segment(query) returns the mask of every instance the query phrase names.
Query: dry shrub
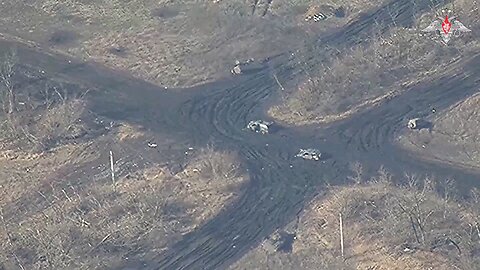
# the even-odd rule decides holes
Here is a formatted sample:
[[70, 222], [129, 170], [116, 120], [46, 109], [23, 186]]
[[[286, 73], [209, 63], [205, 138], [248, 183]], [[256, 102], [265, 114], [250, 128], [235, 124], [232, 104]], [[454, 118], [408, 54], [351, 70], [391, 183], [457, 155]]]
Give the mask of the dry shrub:
[[297, 262], [301, 262], [304, 269], [339, 269], [335, 259], [341, 260], [339, 230], [339, 214], [342, 213], [345, 248], [345, 263], [354, 269], [475, 269], [479, 262], [476, 252], [480, 249], [480, 237], [475, 229], [479, 227], [478, 209], [475, 205], [479, 200], [478, 194], [468, 201], [455, 199], [456, 194], [451, 180], [440, 184], [432, 179], [408, 176], [402, 185], [392, 183], [391, 176], [381, 169], [378, 176], [365, 183], [342, 187], [331, 188], [328, 193], [312, 201], [300, 217], [292, 253], [287, 256], [280, 253], [267, 252], [264, 248], [267, 241], [260, 247], [248, 254], [238, 262], [234, 268], [242, 269], [241, 265], [249, 265], [251, 269], [260, 267], [259, 262], [263, 262], [262, 267], [282, 264], [287, 269], [293, 269]]
[[[327, 122], [348, 116], [349, 113], [378, 102], [369, 102], [380, 97], [384, 98], [401, 93], [402, 87], [426, 79], [430, 80], [448, 70], [448, 66], [460, 59], [465, 59], [479, 48], [478, 42], [472, 39], [473, 35], [468, 33], [451, 41], [456, 46], [448, 46], [438, 45], [430, 39], [430, 35], [421, 33], [419, 29], [427, 26], [436, 15], [431, 12], [416, 19], [414, 27], [409, 29], [405, 28], [394, 28], [384, 35], [380, 35], [377, 26], [372, 31], [369, 42], [363, 42], [359, 45], [333, 54], [334, 56], [322, 59], [321, 64], [316, 64], [315, 52], [305, 48], [296, 54], [296, 61], [299, 68], [306, 71], [303, 78], [298, 85], [291, 87], [297, 90], [286, 98], [282, 104], [269, 110], [271, 114], [292, 124], [298, 124], [316, 122]], [[470, 20], [474, 26], [478, 24], [478, 15], [465, 11], [459, 11], [459, 13], [467, 13], [473, 17], [458, 15], [465, 20]]]
[[444, 114], [435, 119], [435, 130], [449, 137], [453, 140], [459, 142], [465, 141], [476, 142], [480, 141], [480, 134], [477, 129], [480, 125], [480, 113], [478, 109], [480, 105], [480, 94], [476, 94], [464, 101], [458, 103], [453, 106]]
[[238, 157], [230, 153], [222, 152], [215, 151], [212, 147], [207, 147], [201, 149], [197, 156], [187, 168], [194, 168], [198, 170], [203, 178], [208, 178], [221, 179], [229, 179], [234, 178], [239, 176], [236, 174], [240, 172], [238, 162]]
[[[9, 209], [1, 214], [6, 219], [0, 221], [2, 228], [0, 235], [0, 261], [4, 262], [7, 269], [14, 268], [21, 264], [25, 269], [117, 269], [129, 258], [157, 254], [179, 239], [182, 235], [191, 231], [219, 212], [239, 190], [232, 190], [232, 183], [242, 183], [242, 172], [230, 171], [229, 178], [224, 176], [236, 163], [235, 157], [226, 153], [216, 152], [211, 148], [206, 148], [198, 153], [184, 171], [172, 176], [166, 169], [157, 165], [118, 178], [114, 189], [108, 178], [82, 182], [75, 185], [61, 182], [37, 189], [27, 199], [36, 205], [28, 209], [11, 209], [15, 205], [2, 201], [2, 209]], [[202, 173], [187, 174], [193, 168], [203, 169]]]
[[371, 45], [360, 45], [351, 49], [348, 53], [333, 60], [331, 64], [323, 65], [320, 70], [300, 84], [297, 92], [287, 99], [285, 106], [288, 110], [289, 114], [296, 113], [301, 115], [305, 118], [324, 118], [328, 116], [343, 113], [368, 100], [387, 93], [392, 90], [397, 89], [403, 82], [419, 80], [425, 70], [429, 70], [433, 67], [440, 69], [449, 63], [450, 59], [439, 55], [446, 51], [432, 49], [431, 43], [411, 31], [404, 29], [396, 29], [388, 38], [376, 38]]
[[[150, 249], [162, 248], [173, 231], [182, 229], [178, 224], [184, 217], [183, 206], [173, 199], [167, 201], [170, 192], [176, 192], [163, 185], [161, 176], [153, 181], [146, 181], [140, 178], [134, 186], [128, 185], [119, 185], [115, 193], [109, 184], [98, 185], [84, 189], [71, 187], [63, 189], [52, 190], [44, 197], [49, 203], [48, 207], [41, 212], [25, 218], [19, 227], [9, 223], [7, 229], [16, 239], [8, 252], [1, 252], [6, 256], [3, 261], [14, 262], [13, 254], [19, 257], [21, 262], [30, 269], [40, 269], [44, 267], [56, 269], [75, 269], [115, 267], [125, 258], [136, 252], [145, 252]], [[1, 249], [5, 250], [10, 247], [4, 244]]]
[[82, 116], [84, 116], [86, 108], [86, 101], [79, 99], [70, 99], [72, 100], [67, 100], [48, 109], [44, 113], [37, 123], [36, 132], [35, 131], [36, 137], [40, 139], [45, 145], [49, 145], [59, 140], [64, 138], [72, 132], [76, 124], [80, 124]]
[[123, 123], [123, 124], [119, 126], [116, 132], [116, 140], [121, 141], [119, 142], [125, 141], [127, 140], [138, 139], [145, 137], [145, 132], [141, 131], [141, 127], [137, 126], [134, 126], [128, 123]]

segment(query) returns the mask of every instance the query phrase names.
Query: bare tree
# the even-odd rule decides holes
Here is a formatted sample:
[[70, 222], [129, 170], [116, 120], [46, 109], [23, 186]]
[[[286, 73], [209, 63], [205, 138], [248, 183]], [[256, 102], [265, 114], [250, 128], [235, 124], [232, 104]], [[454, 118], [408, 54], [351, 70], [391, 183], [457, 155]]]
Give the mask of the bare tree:
[[357, 161], [355, 162], [353, 162], [349, 167], [351, 171], [352, 171], [354, 175], [352, 176], [348, 176], [348, 180], [349, 179], [353, 181], [357, 184], [359, 184], [363, 182], [363, 167], [361, 163]]
[[435, 212], [425, 205], [428, 196], [431, 195], [434, 190], [433, 183], [435, 182], [430, 178], [426, 177], [423, 182], [423, 186], [421, 190], [419, 190], [418, 184], [418, 177], [414, 175], [406, 175], [409, 187], [409, 191], [411, 192], [411, 196], [403, 196], [399, 199], [398, 204], [403, 213], [407, 215], [409, 219], [417, 242], [421, 244], [425, 244], [427, 239], [427, 231], [425, 227], [428, 223], [430, 216]]
[[476, 212], [474, 216], [476, 217], [472, 226], [472, 228], [474, 227], [478, 237], [478, 241], [480, 241], [480, 224], [478, 216], [479, 217], [480, 216], [478, 212], [478, 206], [480, 202], [480, 189], [476, 188], [473, 188], [471, 192], [470, 205], [470, 209], [477, 210], [474, 212]]
[[13, 80], [13, 77], [16, 71], [16, 68], [18, 63], [18, 59], [16, 50], [12, 49], [11, 51], [4, 56], [3, 60], [0, 64], [0, 80], [3, 87], [3, 103], [4, 111], [8, 114], [12, 114], [16, 110], [15, 101], [15, 88]]
[[448, 178], [445, 180], [444, 187], [444, 205], [443, 218], [446, 219], [448, 207], [447, 207], [455, 190], [454, 181], [453, 179]]

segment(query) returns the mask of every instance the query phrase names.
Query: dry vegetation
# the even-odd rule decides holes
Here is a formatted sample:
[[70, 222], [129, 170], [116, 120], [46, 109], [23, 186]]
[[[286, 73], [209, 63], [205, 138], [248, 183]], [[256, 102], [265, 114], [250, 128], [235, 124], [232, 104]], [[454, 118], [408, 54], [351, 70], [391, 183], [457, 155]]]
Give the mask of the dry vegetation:
[[[114, 189], [108, 176], [81, 180], [66, 176], [64, 180], [53, 179], [50, 174], [50, 183], [46, 183], [40, 179], [49, 175], [34, 168], [22, 175], [19, 168], [20, 161], [2, 161], [2, 172], [10, 169], [0, 184], [5, 194], [15, 194], [16, 199], [2, 196], [0, 203], [2, 224], [0, 260], [8, 270], [20, 265], [28, 269], [71, 269], [116, 268], [132, 257], [157, 253], [216, 214], [235, 197], [245, 179], [236, 167], [234, 158], [230, 154], [216, 152], [211, 149], [206, 149], [198, 153], [182, 172], [172, 175], [167, 168], [157, 165], [119, 177]], [[54, 155], [44, 156], [40, 159], [34, 159], [24, 165], [35, 167], [51, 162], [63, 152], [59, 151]], [[85, 161], [73, 156], [78, 162], [77, 166], [82, 166]], [[67, 166], [50, 167], [56, 170], [65, 170]], [[25, 192], [18, 192], [19, 185], [23, 186]]]
[[[381, 169], [379, 175], [370, 181], [351, 186], [330, 188], [327, 194], [322, 194], [310, 204], [295, 223], [275, 233], [230, 268], [235, 269], [389, 269], [478, 269], [480, 245], [479, 216], [478, 207], [479, 191], [474, 189], [468, 202], [464, 200], [456, 200], [453, 182], [448, 180], [439, 185], [429, 178], [421, 179], [414, 176], [407, 176], [404, 185], [393, 184], [390, 175]], [[344, 259], [341, 255], [339, 227], [339, 215], [342, 214], [344, 237]], [[293, 238], [287, 239], [289, 235]]]
[[[181, 160], [171, 160], [166, 147], [174, 142], [166, 135], [154, 134], [143, 128], [123, 122], [116, 123], [91, 111], [91, 96], [88, 92], [58, 79], [50, 79], [29, 69], [14, 61], [5, 61], [12, 70], [9, 76], [5, 76], [5, 67], [0, 70], [0, 86], [2, 97], [0, 152], [0, 269], [92, 269], [117, 268], [130, 258], [159, 252], [218, 213], [222, 208], [236, 198], [246, 180], [244, 171], [237, 165], [238, 161], [234, 153], [216, 151], [211, 147], [196, 150], [192, 149], [172, 156], [182, 156]], [[113, 151], [115, 159], [115, 182], [111, 181], [108, 160], [108, 150]], [[151, 139], [159, 143], [156, 149], [148, 148], [145, 143]], [[14, 53], [8, 55], [6, 59], [15, 59]], [[172, 164], [181, 164], [180, 168], [175, 168]]]
[[[191, 0], [177, 1], [120, 1], [116, 0], [88, 1], [33, 0], [28, 2], [16, 1], [5, 1], [1, 3], [1, 12], [0, 24], [7, 33], [50, 46], [57, 50], [87, 59], [94, 60], [115, 68], [126, 70], [141, 78], [163, 85], [174, 86], [192, 85], [216, 79], [227, 74], [235, 59], [260, 58], [276, 54], [300, 45], [308, 33], [315, 33], [344, 24], [361, 12], [369, 9], [382, 1], [314, 1], [308, 0], [288, 1], [284, 0], [272, 1], [263, 0], [259, 1], [214, 1], [210, 0], [196, 1]], [[316, 24], [304, 22], [303, 15], [310, 6], [316, 4], [330, 4], [344, 7], [347, 16]]]
[[[361, 44], [339, 54], [331, 61], [325, 62], [311, 70], [303, 52], [297, 56], [298, 65], [307, 69], [304, 79], [289, 87], [293, 90], [283, 103], [270, 109], [270, 114], [275, 117], [291, 124], [319, 123], [332, 121], [346, 117], [361, 109], [378, 103], [387, 98], [400, 93], [410, 86], [423, 80], [432, 80], [446, 70], [446, 66], [463, 59], [468, 59], [474, 53], [478, 51], [479, 45], [474, 34], [465, 35], [450, 42], [450, 46], [439, 45], [436, 41], [429, 40], [429, 35], [422, 34], [419, 30], [430, 23], [435, 13], [431, 11], [416, 19], [412, 28], [394, 27], [384, 35], [380, 35], [376, 29], [370, 36], [370, 42]], [[478, 6], [466, 1], [454, 1], [454, 4], [442, 7], [446, 9], [452, 8], [453, 12], [473, 29], [480, 25], [480, 18], [478, 14]], [[441, 9], [436, 10], [441, 15]]]
[[480, 130], [479, 132], [480, 120], [478, 109], [480, 105], [480, 95], [476, 94], [467, 99], [456, 104], [449, 108], [444, 112], [439, 113], [431, 119], [432, 123], [432, 127], [430, 131], [426, 130], [411, 131], [400, 136], [398, 140], [402, 145], [417, 152], [426, 158], [433, 158], [440, 161], [478, 169], [480, 166], [480, 147], [478, 143], [480, 140]]

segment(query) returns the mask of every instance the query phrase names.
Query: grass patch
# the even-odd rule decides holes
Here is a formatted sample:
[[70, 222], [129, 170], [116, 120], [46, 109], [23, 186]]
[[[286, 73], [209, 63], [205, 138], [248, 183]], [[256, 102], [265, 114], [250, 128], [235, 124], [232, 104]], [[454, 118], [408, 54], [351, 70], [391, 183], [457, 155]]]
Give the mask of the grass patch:
[[[478, 50], [479, 43], [473, 39], [472, 35], [466, 34], [451, 41], [449, 46], [441, 45], [431, 39], [430, 35], [421, 34], [420, 30], [427, 25], [434, 17], [434, 13], [430, 12], [417, 18], [412, 28], [394, 27], [389, 32], [382, 35], [375, 29], [370, 36], [369, 42], [362, 43], [344, 51], [338, 51], [332, 58], [312, 67], [309, 58], [310, 52], [300, 52], [296, 57], [297, 65], [305, 71], [304, 76], [298, 83], [290, 85], [290, 93], [281, 104], [270, 109], [269, 113], [274, 117], [288, 123], [297, 125], [313, 123], [331, 122], [348, 116], [355, 112], [380, 102], [384, 99], [400, 93], [411, 85], [427, 79], [428, 80], [445, 71], [449, 65], [461, 59], [466, 59]], [[456, 15], [469, 21], [469, 26], [474, 28], [480, 24], [478, 14], [470, 11], [465, 3], [457, 2], [455, 6]]]
[[[433, 179], [409, 176], [404, 180], [405, 184], [394, 184], [389, 174], [381, 170], [379, 175], [369, 181], [350, 186], [330, 188], [328, 192], [313, 200], [296, 221], [275, 233], [233, 266], [231, 269], [275, 268], [292, 269], [374, 269], [475, 269], [478, 264], [479, 236], [475, 228], [479, 226], [477, 203], [478, 199], [478, 191], [474, 190], [469, 200], [456, 199], [452, 181], [446, 181], [437, 185]], [[278, 249], [282, 242], [282, 236], [288, 233], [296, 235], [290, 252], [283, 252]], [[345, 249], [345, 257], [341, 256], [339, 229], [339, 213], [342, 213]]]

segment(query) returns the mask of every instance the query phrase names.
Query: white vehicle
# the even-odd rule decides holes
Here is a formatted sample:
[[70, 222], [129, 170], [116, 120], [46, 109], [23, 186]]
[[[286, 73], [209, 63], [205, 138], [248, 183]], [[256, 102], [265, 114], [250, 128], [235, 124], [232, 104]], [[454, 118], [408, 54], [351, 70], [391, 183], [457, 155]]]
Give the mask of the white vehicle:
[[295, 156], [308, 160], [313, 160], [317, 161], [320, 160], [322, 154], [321, 153], [318, 149], [308, 148], [310, 149], [300, 149], [299, 153]]
[[408, 121], [407, 126], [410, 129], [420, 129], [425, 125], [425, 121], [419, 118], [413, 118]]
[[157, 143], [152, 142], [148, 142], [147, 145], [148, 147], [152, 148], [156, 148], [157, 147]]
[[255, 132], [263, 134], [267, 134], [269, 132], [269, 128], [273, 122], [269, 122], [261, 120], [257, 120], [255, 121], [250, 121], [247, 126], [247, 130], [248, 129]]

